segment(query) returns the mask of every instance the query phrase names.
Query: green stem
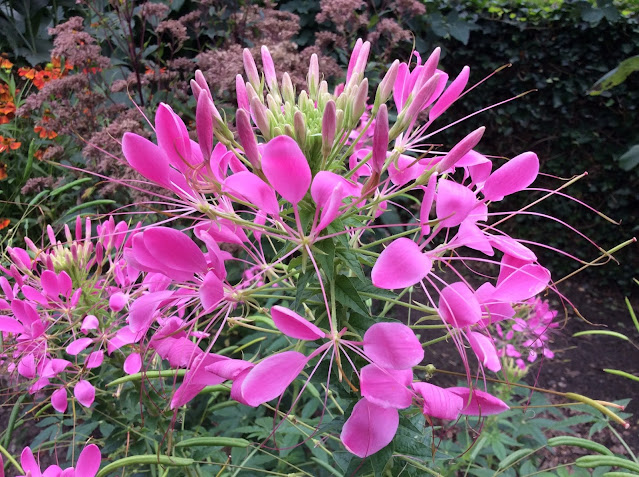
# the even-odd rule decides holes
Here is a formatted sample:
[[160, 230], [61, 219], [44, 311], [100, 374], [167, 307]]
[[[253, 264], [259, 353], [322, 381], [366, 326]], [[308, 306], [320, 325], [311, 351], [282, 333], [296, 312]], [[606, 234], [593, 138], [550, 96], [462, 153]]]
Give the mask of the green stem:
[[18, 470], [18, 474], [24, 474], [24, 472], [22, 468], [9, 452], [1, 445], [0, 446], [0, 453], [2, 453], [13, 466]]

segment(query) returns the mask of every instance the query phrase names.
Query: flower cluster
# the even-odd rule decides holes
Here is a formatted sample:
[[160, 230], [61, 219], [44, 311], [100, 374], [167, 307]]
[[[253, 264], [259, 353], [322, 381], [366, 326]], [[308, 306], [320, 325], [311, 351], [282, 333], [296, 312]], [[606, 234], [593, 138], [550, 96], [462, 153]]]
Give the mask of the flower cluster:
[[548, 301], [535, 297], [526, 301], [517, 307], [517, 312], [513, 320], [495, 325], [497, 336], [496, 340], [499, 348], [498, 352], [499, 356], [513, 358], [517, 367], [523, 371], [527, 370], [529, 363], [534, 363], [540, 355], [547, 359], [554, 359], [554, 354], [548, 346], [549, 338], [549, 332], [553, 329], [558, 327], [560, 323], [552, 321], [557, 317], [557, 311], [551, 309]]
[[[408, 63], [394, 61], [371, 97], [365, 72], [371, 44], [357, 40], [344, 82], [331, 93], [321, 74], [317, 55], [311, 55], [305, 89], [298, 93], [288, 72], [278, 74], [269, 48], [261, 47], [262, 74], [248, 49], [241, 56], [247, 78], [236, 76], [235, 134], [218, 109], [203, 74], [198, 70], [191, 85], [197, 104], [193, 132], [168, 104], [160, 104], [154, 118], [155, 141], [129, 131], [122, 136], [122, 150], [128, 164], [157, 189], [157, 203], [180, 222], [131, 227], [112, 218], [94, 227], [77, 219], [75, 235], [67, 228], [61, 243], [49, 227], [50, 246], [41, 249], [28, 239], [26, 248], [9, 248], [12, 264], [3, 271], [0, 328], [5, 346], [2, 357], [16, 382], [29, 382], [28, 392], [46, 394], [57, 412], [66, 412], [70, 388], [77, 402], [88, 407], [96, 400], [95, 376], [105, 360], [120, 356], [124, 375], [156, 368], [175, 370], [176, 386], [166, 405], [176, 412], [208, 387], [228, 383], [231, 399], [253, 408], [284, 396], [292, 383], [304, 375], [306, 380], [293, 404], [328, 360], [328, 380], [321, 384], [332, 391], [331, 378], [347, 384], [340, 393], [353, 407], [341, 430], [341, 442], [352, 454], [366, 458], [390, 444], [398, 428], [401, 410], [417, 405], [425, 418], [455, 420], [461, 415], [486, 416], [509, 408], [470, 378], [466, 387], [442, 388], [417, 378], [428, 347], [427, 333], [438, 329], [458, 349], [469, 376], [476, 361], [479, 371], [502, 369], [492, 331], [521, 334], [524, 346], [541, 349], [553, 314], [532, 299], [552, 284], [550, 273], [526, 244], [500, 230], [498, 215], [489, 211], [492, 204], [529, 187], [537, 177], [540, 161], [528, 151], [497, 167], [477, 149], [485, 128], [470, 132], [451, 148], [439, 151], [432, 143], [432, 125], [463, 94], [469, 79], [468, 66], [452, 79], [439, 66], [439, 48], [424, 60], [416, 53]], [[237, 328], [279, 335], [279, 340], [240, 359], [224, 354]], [[379, 305], [409, 307], [424, 315], [415, 322], [396, 322], [375, 311]], [[400, 232], [390, 235], [379, 222], [391, 209], [403, 214]], [[407, 303], [394, 291], [412, 288], [422, 291], [424, 303]], [[474, 261], [492, 267], [493, 273], [467, 277]], [[526, 321], [517, 312], [531, 305], [537, 311]], [[418, 202], [417, 209], [404, 206], [408, 200]]]
[[68, 62], [63, 63], [62, 59], [58, 57], [52, 57], [51, 62], [46, 64], [44, 68], [22, 67], [18, 69], [18, 74], [19, 76], [31, 81], [36, 88], [40, 90], [49, 82], [63, 77], [67, 75], [69, 71], [73, 70], [74, 66]]

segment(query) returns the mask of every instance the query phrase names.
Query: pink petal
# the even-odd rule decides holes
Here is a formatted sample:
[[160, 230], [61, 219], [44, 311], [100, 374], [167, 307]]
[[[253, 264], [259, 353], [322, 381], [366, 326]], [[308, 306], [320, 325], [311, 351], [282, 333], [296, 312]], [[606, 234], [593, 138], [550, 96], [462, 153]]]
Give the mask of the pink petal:
[[34, 307], [30, 304], [26, 302], [20, 300], [14, 299], [11, 303], [11, 309], [15, 317], [21, 322], [23, 326], [27, 327], [31, 327], [34, 323], [41, 322], [40, 316]]
[[413, 180], [417, 179], [426, 169], [426, 165], [416, 160], [416, 158], [404, 155], [400, 155], [396, 161], [391, 161], [388, 167], [388, 173], [392, 183], [397, 186], [402, 186]]
[[529, 249], [511, 237], [504, 235], [489, 235], [488, 237], [493, 247], [515, 258], [529, 262], [537, 261], [536, 255]]
[[142, 363], [141, 357], [139, 353], [131, 353], [125, 360], [123, 366], [125, 373], [130, 375], [138, 373], [140, 371]]
[[190, 274], [206, 272], [207, 264], [204, 254], [196, 243], [184, 233], [175, 229], [164, 227], [154, 227], [146, 230], [143, 234], [144, 244], [146, 248], [156, 259], [156, 261], [161, 262], [163, 270], [170, 269], [187, 272]]
[[471, 221], [467, 220], [461, 223], [457, 235], [453, 241], [456, 244], [462, 245], [479, 251], [489, 256], [494, 256], [494, 251], [489, 240], [479, 227]]
[[429, 383], [422, 382], [412, 383], [413, 390], [423, 397], [423, 414], [441, 419], [453, 420], [457, 419], [464, 404], [463, 399], [459, 396], [447, 390]]
[[24, 333], [24, 328], [21, 323], [14, 319], [7, 316], [0, 316], [0, 332], [16, 333]]
[[433, 173], [430, 177], [427, 185], [424, 189], [424, 195], [420, 210], [420, 222], [422, 230], [422, 235], [426, 235], [430, 233], [429, 218], [436, 191], [437, 174]]
[[474, 193], [467, 187], [449, 180], [440, 180], [438, 186], [436, 204], [436, 213], [442, 227], [453, 227], [462, 223], [474, 207], [476, 203], [476, 198]]
[[412, 381], [413, 377], [413, 373], [411, 369], [400, 370], [386, 369], [381, 368], [375, 364], [369, 364], [361, 369], [360, 381], [361, 395], [370, 402], [385, 408], [392, 407], [392, 408], [401, 409], [409, 407], [412, 402], [412, 393], [407, 387]]
[[360, 186], [350, 181], [335, 173], [328, 171], [320, 171], [314, 176], [311, 188], [311, 195], [314, 201], [318, 206], [323, 207], [328, 203], [334, 193], [336, 186], [341, 185], [339, 196], [341, 201], [349, 196], [358, 197], [360, 193]]
[[58, 412], [63, 413], [66, 411], [68, 403], [68, 394], [66, 388], [60, 388], [52, 393], [51, 398], [51, 402], [54, 409]]
[[101, 456], [99, 448], [94, 444], [90, 444], [83, 449], [79, 457], [75, 467], [75, 470], [78, 477], [95, 477], [99, 469], [101, 461]]
[[200, 94], [197, 99], [196, 112], [196, 127], [197, 137], [202, 154], [204, 158], [209, 159], [213, 150], [213, 142], [214, 128], [213, 123], [215, 120], [213, 115], [214, 107], [212, 100], [207, 94]]
[[26, 378], [31, 379], [36, 376], [36, 367], [35, 358], [33, 353], [29, 353], [20, 360], [18, 364], [18, 373]]
[[232, 399], [245, 405], [249, 405], [244, 398], [242, 394], [242, 386], [244, 381], [253, 367], [247, 367], [238, 374], [234, 380], [231, 389], [230, 395], [231, 399]]
[[55, 272], [50, 270], [46, 270], [42, 272], [40, 279], [43, 289], [47, 296], [57, 298], [60, 293], [58, 282], [58, 277]]
[[364, 352], [374, 363], [384, 368], [397, 369], [409, 369], [419, 364], [422, 360], [424, 356], [424, 351], [418, 339], [413, 331], [408, 327], [401, 323], [393, 323], [383, 322], [372, 325], [365, 333], [363, 343]]
[[491, 339], [481, 333], [472, 331], [467, 334], [468, 340], [477, 357], [483, 366], [494, 372], [498, 372], [501, 368], [501, 363], [494, 344]]
[[83, 320], [82, 324], [81, 325], [81, 331], [86, 334], [90, 330], [97, 329], [99, 325], [98, 318], [93, 315], [87, 315]]
[[205, 312], [208, 312], [214, 309], [224, 297], [224, 292], [223, 283], [217, 275], [212, 270], [206, 274], [199, 291], [199, 296]]
[[133, 168], [146, 178], [168, 188], [170, 183], [169, 178], [170, 167], [168, 159], [160, 147], [154, 144], [150, 141], [136, 134], [127, 132], [123, 135], [122, 144], [123, 153], [126, 159]]
[[397, 409], [381, 407], [362, 398], [354, 407], [351, 415], [343, 426], [340, 438], [348, 451], [361, 458], [367, 457], [377, 452], [388, 445], [395, 435], [399, 424], [399, 415]]
[[86, 407], [90, 407], [94, 401], [95, 397], [95, 387], [85, 380], [81, 380], [74, 386], [74, 394], [76, 398], [80, 404]]
[[537, 155], [532, 152], [526, 152], [512, 159], [491, 174], [484, 184], [483, 193], [485, 198], [489, 200], [498, 201], [504, 198], [504, 196], [520, 191], [532, 184], [539, 172], [539, 161]]
[[488, 393], [477, 389], [472, 390], [472, 397], [469, 403], [469, 396], [471, 395], [471, 391], [469, 388], [459, 387], [450, 387], [447, 390], [461, 397], [464, 402], [464, 406], [460, 413], [463, 415], [482, 416], [498, 414], [509, 409], [509, 406], [502, 401]]
[[173, 295], [173, 291], [169, 290], [165, 290], [144, 295], [136, 299], [130, 307], [128, 320], [130, 329], [133, 333], [142, 334], [146, 332], [155, 318], [155, 315], [162, 302]]
[[271, 309], [271, 316], [277, 328], [283, 333], [293, 338], [304, 340], [314, 340], [325, 337], [325, 333], [315, 325], [293, 311], [281, 306], [273, 306]]
[[526, 264], [508, 275], [505, 279], [499, 281], [493, 298], [502, 301], [516, 302], [528, 299], [542, 292], [548, 285], [551, 279], [550, 271], [540, 265], [534, 264]]
[[210, 353], [200, 355], [193, 360], [191, 367], [183, 379], [183, 382], [174, 394], [170, 404], [170, 408], [174, 409], [187, 403], [193, 399], [201, 391], [207, 386], [214, 385], [222, 383], [225, 379], [206, 370], [207, 367], [220, 360], [225, 360], [229, 358]]
[[224, 182], [224, 189], [241, 199], [252, 204], [261, 210], [271, 215], [279, 215], [279, 205], [273, 189], [255, 174], [247, 171], [242, 171], [229, 176]]
[[93, 352], [88, 355], [85, 361], [85, 366], [89, 369], [100, 367], [104, 359], [104, 354], [103, 350], [99, 350]]
[[170, 106], [164, 103], [160, 103], [155, 116], [155, 128], [159, 147], [162, 148], [171, 164], [184, 173], [188, 170], [188, 166], [191, 162], [191, 145], [188, 131], [184, 123], [173, 111]]
[[439, 312], [442, 318], [448, 323], [457, 328], [471, 325], [479, 321], [481, 317], [481, 309], [479, 303], [472, 290], [464, 282], [456, 282], [445, 287], [440, 293], [439, 308]]
[[125, 308], [128, 302], [128, 296], [121, 292], [117, 292], [109, 297], [109, 307], [113, 312], [118, 312]]
[[72, 363], [64, 359], [51, 359], [44, 368], [41, 372], [41, 377], [48, 378], [52, 378], [56, 376], [61, 372], [65, 370]]
[[311, 171], [307, 160], [296, 141], [289, 136], [283, 135], [272, 139], [264, 146], [261, 165], [263, 172], [271, 185], [281, 196], [292, 204], [296, 204], [303, 199], [311, 184]]
[[31, 472], [31, 477], [40, 477], [42, 474], [40, 468], [35, 459], [33, 455], [32, 451], [29, 447], [25, 447], [22, 452], [21, 457], [21, 464], [24, 471], [28, 473]]
[[332, 223], [339, 214], [339, 209], [342, 204], [342, 185], [338, 184], [333, 190], [328, 201], [321, 209], [320, 220], [313, 232], [317, 235], [331, 223]]
[[425, 254], [421, 252], [418, 245], [408, 238], [399, 238], [391, 243], [379, 256], [372, 270], [371, 278], [374, 285], [379, 288], [386, 289], [404, 288], [414, 285], [422, 280], [430, 272], [432, 265], [431, 259]]
[[433, 120], [445, 112], [459, 97], [468, 82], [470, 70], [468, 66], [464, 66], [464, 67], [458, 76], [451, 83], [431, 109], [429, 113], [429, 120]]
[[82, 338], [75, 340], [67, 346], [66, 351], [69, 355], [76, 356], [94, 342], [95, 341], [91, 338]]
[[301, 353], [294, 351], [288, 351], [270, 356], [259, 363], [248, 373], [242, 384], [241, 391], [242, 396], [248, 405], [254, 407], [280, 396], [300, 373], [307, 363], [307, 357]]
[[229, 380], [234, 380], [243, 372], [256, 366], [251, 362], [239, 359], [227, 359], [225, 360], [221, 360], [205, 367], [207, 371]]

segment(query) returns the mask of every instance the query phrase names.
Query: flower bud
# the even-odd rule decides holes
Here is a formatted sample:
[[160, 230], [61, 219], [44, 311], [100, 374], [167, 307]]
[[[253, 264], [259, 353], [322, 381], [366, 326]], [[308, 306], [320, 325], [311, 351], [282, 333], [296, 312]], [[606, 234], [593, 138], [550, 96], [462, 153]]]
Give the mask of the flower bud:
[[336, 130], [336, 124], [337, 120], [336, 115], [336, 109], [335, 102], [331, 100], [326, 105], [322, 120], [322, 154], [324, 158], [328, 157], [332, 148], [334, 142]]
[[273, 60], [267, 47], [264, 44], [261, 48], [261, 53], [262, 61], [266, 83], [270, 89], [277, 88], [277, 80]]
[[381, 173], [383, 167], [386, 160], [387, 153], [389, 142], [389, 134], [388, 113], [386, 104], [382, 104], [375, 118], [375, 125], [373, 139], [372, 161], [371, 166], [374, 172]]
[[214, 114], [220, 115], [214, 108], [213, 102], [205, 91], [198, 96], [196, 111], [196, 130], [199, 144], [204, 160], [208, 163], [213, 147]]
[[424, 65], [422, 72], [422, 76], [421, 81], [424, 82], [431, 78], [435, 74], [439, 61], [441, 52], [441, 48], [437, 47], [431, 54]]
[[400, 61], [399, 60], [395, 60], [380, 83], [377, 89], [372, 113], [375, 115], [381, 104], [386, 103], [392, 93], [398, 73]]
[[191, 82], [191, 86], [195, 97], [198, 98], [200, 91], [205, 90], [212, 98], [212, 95], [202, 71], [198, 69], [195, 73], [195, 80]]
[[442, 173], [454, 166], [456, 162], [460, 160], [464, 156], [479, 143], [484, 133], [486, 128], [482, 126], [469, 134], [452, 148], [446, 156], [438, 163], [436, 168], [438, 172]]
[[278, 102], [270, 92], [268, 95], [267, 93], [267, 100], [266, 102], [269, 109], [275, 116], [280, 115], [282, 111], [281, 108], [281, 103]]
[[434, 74], [419, 90], [414, 97], [410, 96], [407, 101], [398, 117], [396, 122], [390, 130], [390, 140], [394, 139], [407, 128], [409, 128], [411, 124], [423, 108], [435, 91], [439, 80], [439, 74]]
[[202, 90], [198, 83], [193, 79], [191, 79], [190, 82], [191, 89], [193, 94], [197, 101]]
[[243, 62], [245, 71], [248, 79], [251, 84], [256, 91], [261, 91], [261, 82], [259, 74], [254, 60], [250, 51], [246, 47], [243, 51]]
[[336, 114], [336, 131], [340, 131], [343, 129], [344, 125], [344, 111], [341, 109], [337, 109]]
[[300, 110], [304, 110], [308, 108], [309, 106], [314, 107], [314, 106], [310, 99], [309, 98], [308, 93], [304, 90], [303, 89], [299, 95], [298, 102], [298, 107]]
[[307, 77], [307, 84], [309, 89], [309, 93], [311, 98], [316, 98], [317, 96], [319, 81], [319, 68], [318, 57], [314, 52], [311, 56], [310, 61], [309, 69]]
[[361, 49], [363, 41], [361, 38], [358, 38], [354, 46], [349, 62], [347, 72], [346, 83], [349, 83], [352, 73], [356, 63], [359, 56], [359, 53]]
[[282, 77], [282, 95], [285, 102], [289, 102], [293, 105], [295, 102], [295, 89], [293, 85], [289, 73], [285, 72]]
[[246, 110], [250, 110], [249, 100], [246, 87], [245, 82], [242, 76], [239, 73], [236, 77], [236, 91], [238, 107]]
[[359, 120], [366, 109], [366, 103], [368, 96], [368, 79], [364, 78], [360, 84], [355, 96], [353, 103], [353, 117], [351, 118], [352, 122], [353, 128]]
[[[357, 58], [352, 69], [351, 74], [347, 83], [351, 82], [358, 83], [360, 79], [364, 76], [367, 61], [370, 50], [370, 42], [367, 41], [362, 44], [360, 49], [359, 49]], [[350, 68], [350, 61], [349, 66]]]
[[255, 170], [260, 170], [260, 160], [257, 146], [257, 142], [251, 126], [249, 113], [243, 109], [238, 109], [236, 115], [236, 123], [238, 135], [246, 157], [253, 166]]
[[303, 113], [299, 110], [294, 113], [294, 127], [295, 137], [298, 144], [302, 150], [305, 148], [306, 142], [306, 136], [307, 132]]
[[258, 95], [258, 94], [251, 83], [246, 83], [245, 85], [246, 87], [247, 97], [250, 105], [255, 97], [260, 103], [264, 103], [262, 95]]
[[251, 115], [253, 118], [255, 123], [260, 130], [265, 139], [269, 140], [271, 136], [270, 133], [270, 127], [268, 118], [267, 113], [267, 108], [262, 104], [257, 96], [254, 96], [250, 101], [251, 111]]

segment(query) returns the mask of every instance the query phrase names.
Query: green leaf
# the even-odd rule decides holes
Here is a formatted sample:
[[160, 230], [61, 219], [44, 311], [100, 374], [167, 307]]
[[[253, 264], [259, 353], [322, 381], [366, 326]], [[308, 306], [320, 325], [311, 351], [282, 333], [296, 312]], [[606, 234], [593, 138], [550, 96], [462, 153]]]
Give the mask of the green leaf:
[[356, 312], [365, 315], [370, 315], [368, 308], [358, 293], [356, 288], [353, 284], [354, 278], [350, 278], [343, 275], [338, 275], [335, 280], [335, 297], [338, 302], [343, 305], [353, 309]]
[[[332, 280], [334, 276], [335, 258], [335, 249], [333, 241], [329, 239], [316, 242], [313, 247], [313, 255], [318, 264], [323, 272], [325, 273], [328, 280]], [[315, 253], [319, 250], [320, 253]]]
[[586, 21], [590, 23], [595, 24], [599, 22], [604, 16], [604, 12], [600, 9], [588, 6], [583, 9], [581, 14], [582, 20]]
[[639, 54], [623, 61], [615, 68], [604, 75], [592, 86], [588, 92], [591, 95], [598, 95], [602, 92], [610, 89], [624, 82], [629, 75], [635, 71], [639, 71]]
[[451, 36], [466, 45], [468, 44], [470, 29], [469, 25], [464, 21], [458, 20], [449, 25], [449, 32]]
[[639, 163], [639, 144], [633, 146], [621, 156], [618, 159], [620, 167], [625, 171], [629, 171], [636, 167]]

